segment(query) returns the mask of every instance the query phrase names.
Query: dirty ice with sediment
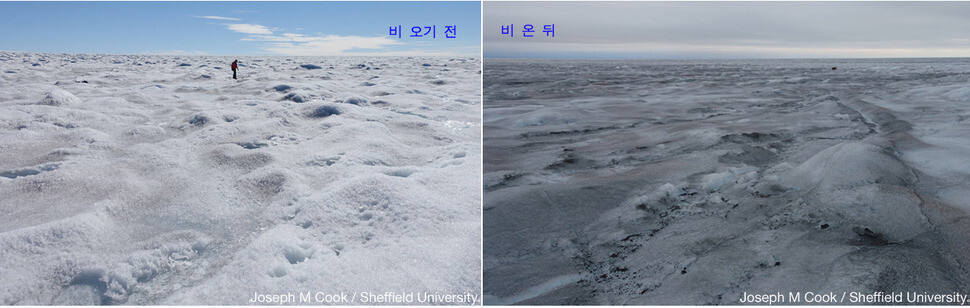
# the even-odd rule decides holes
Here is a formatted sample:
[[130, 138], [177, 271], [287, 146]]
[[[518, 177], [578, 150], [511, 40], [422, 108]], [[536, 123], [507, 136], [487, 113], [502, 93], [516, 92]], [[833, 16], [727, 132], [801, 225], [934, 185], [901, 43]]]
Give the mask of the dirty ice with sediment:
[[927, 292], [934, 295], [965, 291], [970, 282], [970, 162], [970, 59], [827, 60], [611, 61], [546, 60], [486, 60], [484, 87], [484, 304], [735, 304], [743, 294], [774, 294], [778, 292]]
[[0, 291], [0, 304], [246, 304], [253, 295], [304, 292], [423, 292], [443, 294], [478, 294], [481, 287], [480, 275], [480, 58], [436, 57], [239, 57], [239, 80], [231, 80], [230, 57], [93, 55], [4, 52], [0, 54]]

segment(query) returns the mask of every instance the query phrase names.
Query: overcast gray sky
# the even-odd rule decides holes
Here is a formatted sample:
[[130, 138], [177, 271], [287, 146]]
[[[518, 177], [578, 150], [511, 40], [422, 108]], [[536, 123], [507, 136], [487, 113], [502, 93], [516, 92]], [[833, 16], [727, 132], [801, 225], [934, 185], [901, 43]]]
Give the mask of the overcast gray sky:
[[[970, 57], [970, 2], [500, 2], [484, 1], [484, 57], [550, 58], [714, 59], [725, 58], [873, 58], [896, 57]], [[532, 24], [537, 32], [533, 38], [521, 37], [524, 24]], [[555, 38], [543, 34], [543, 25], [555, 24]], [[502, 34], [502, 26], [514, 25], [514, 37]]]

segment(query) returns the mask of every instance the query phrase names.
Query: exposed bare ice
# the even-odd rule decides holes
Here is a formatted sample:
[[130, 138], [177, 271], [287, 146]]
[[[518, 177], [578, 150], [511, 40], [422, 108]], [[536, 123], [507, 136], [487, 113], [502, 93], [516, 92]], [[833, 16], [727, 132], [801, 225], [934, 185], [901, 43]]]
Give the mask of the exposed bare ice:
[[[493, 60], [485, 61], [484, 163], [484, 271], [486, 303], [561, 304], [737, 304], [742, 295], [809, 290], [853, 290], [863, 292], [926, 292], [933, 295], [964, 291], [970, 280], [970, 221], [966, 220], [970, 195], [970, 127], [964, 122], [970, 115], [970, 62], [966, 59], [857, 60], [645, 61]], [[578, 272], [582, 278], [549, 289], [548, 282]]]

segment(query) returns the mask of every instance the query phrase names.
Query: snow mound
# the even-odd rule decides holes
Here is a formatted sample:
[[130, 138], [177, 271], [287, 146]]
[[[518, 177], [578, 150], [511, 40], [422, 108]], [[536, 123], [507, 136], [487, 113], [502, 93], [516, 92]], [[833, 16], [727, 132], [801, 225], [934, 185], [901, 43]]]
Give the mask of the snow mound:
[[908, 187], [917, 181], [915, 173], [892, 154], [890, 149], [866, 143], [852, 142], [834, 145], [818, 153], [788, 173], [780, 172], [781, 181], [766, 181], [757, 188], [761, 195], [771, 195], [794, 190], [819, 196], [819, 201], [801, 204], [804, 217], [821, 219], [827, 221], [839, 221], [851, 225], [860, 237], [882, 243], [901, 243], [929, 230], [929, 222], [922, 212], [920, 198]]
[[926, 232], [930, 231], [930, 221], [922, 214], [920, 198], [910, 190], [894, 185], [875, 184], [821, 195], [815, 214], [824, 221], [839, 221], [853, 225], [859, 235], [879, 242], [898, 243], [904, 242]]
[[708, 174], [702, 177], [700, 183], [703, 189], [708, 192], [715, 192], [719, 190], [724, 186], [734, 182], [745, 174], [757, 171], [759, 169], [752, 167], [743, 168], [733, 167], [728, 170], [729, 171]]
[[237, 183], [237, 187], [248, 194], [255, 200], [261, 203], [268, 203], [285, 189], [288, 179], [286, 174], [279, 172], [271, 172], [264, 174], [259, 174], [242, 178]]
[[684, 189], [676, 186], [670, 183], [665, 183], [651, 193], [634, 197], [623, 202], [623, 206], [635, 206], [639, 208], [644, 208], [651, 204], [662, 203], [669, 203], [675, 200], [679, 196], [685, 193]]
[[660, 186], [656, 192], [657, 197], [658, 196], [673, 196], [678, 195], [684, 193], [682, 189], [677, 187], [670, 183], [667, 183], [661, 186]]
[[80, 99], [73, 94], [59, 88], [55, 88], [46, 94], [44, 98], [42, 98], [37, 104], [53, 106], [71, 105], [80, 104]]
[[962, 87], [946, 92], [945, 96], [953, 100], [957, 101], [966, 102], [970, 102], [970, 87]]
[[568, 115], [564, 112], [553, 110], [540, 110], [529, 113], [524, 119], [520, 119], [513, 124], [516, 127], [539, 126], [569, 124], [578, 121], [578, 119]]
[[307, 102], [311, 100], [311, 98], [310, 94], [300, 90], [290, 92], [283, 97], [284, 100], [289, 100], [298, 103], [302, 103]]
[[86, 286], [94, 288], [100, 297], [100, 304], [116, 304], [125, 303], [131, 293], [137, 290], [137, 285], [151, 280], [160, 274], [176, 269], [183, 263], [191, 261], [207, 248], [211, 240], [204, 236], [191, 234], [199, 237], [192, 240], [178, 239], [174, 242], [163, 244], [153, 249], [135, 251], [123, 261], [110, 265], [106, 268], [95, 267], [82, 270], [70, 283], [68, 287]]
[[[230, 166], [238, 168], [248, 172], [267, 165], [275, 161], [272, 155], [260, 152], [251, 152], [239, 154], [231, 153], [235, 151], [229, 151], [215, 150], [209, 156], [211, 161], [220, 166]], [[241, 149], [238, 151], [245, 151]]]
[[915, 175], [910, 168], [891, 154], [890, 149], [882, 148], [871, 144], [858, 142], [836, 144], [816, 154], [793, 170], [790, 177], [782, 181], [786, 186], [801, 190], [815, 187], [823, 191], [852, 188], [877, 183], [899, 185], [907, 185], [912, 183], [916, 180]]
[[149, 104], [154, 102], [154, 99], [140, 92], [134, 92], [130, 93], [124, 97], [126, 101], [133, 103], [140, 104]]

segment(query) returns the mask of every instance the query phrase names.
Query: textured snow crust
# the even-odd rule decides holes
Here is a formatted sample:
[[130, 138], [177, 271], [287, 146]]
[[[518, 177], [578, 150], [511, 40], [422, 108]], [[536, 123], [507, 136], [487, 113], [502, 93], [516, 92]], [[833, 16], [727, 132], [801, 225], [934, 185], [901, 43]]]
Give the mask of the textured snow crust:
[[478, 295], [480, 291], [480, 169], [480, 60], [476, 58], [385, 58], [239, 57], [239, 80], [231, 80], [230, 57], [51, 54], [1, 52], [0, 57], [0, 239], [0, 304], [233, 304], [248, 304], [254, 293], [271, 294], [306, 292], [419, 292]]

